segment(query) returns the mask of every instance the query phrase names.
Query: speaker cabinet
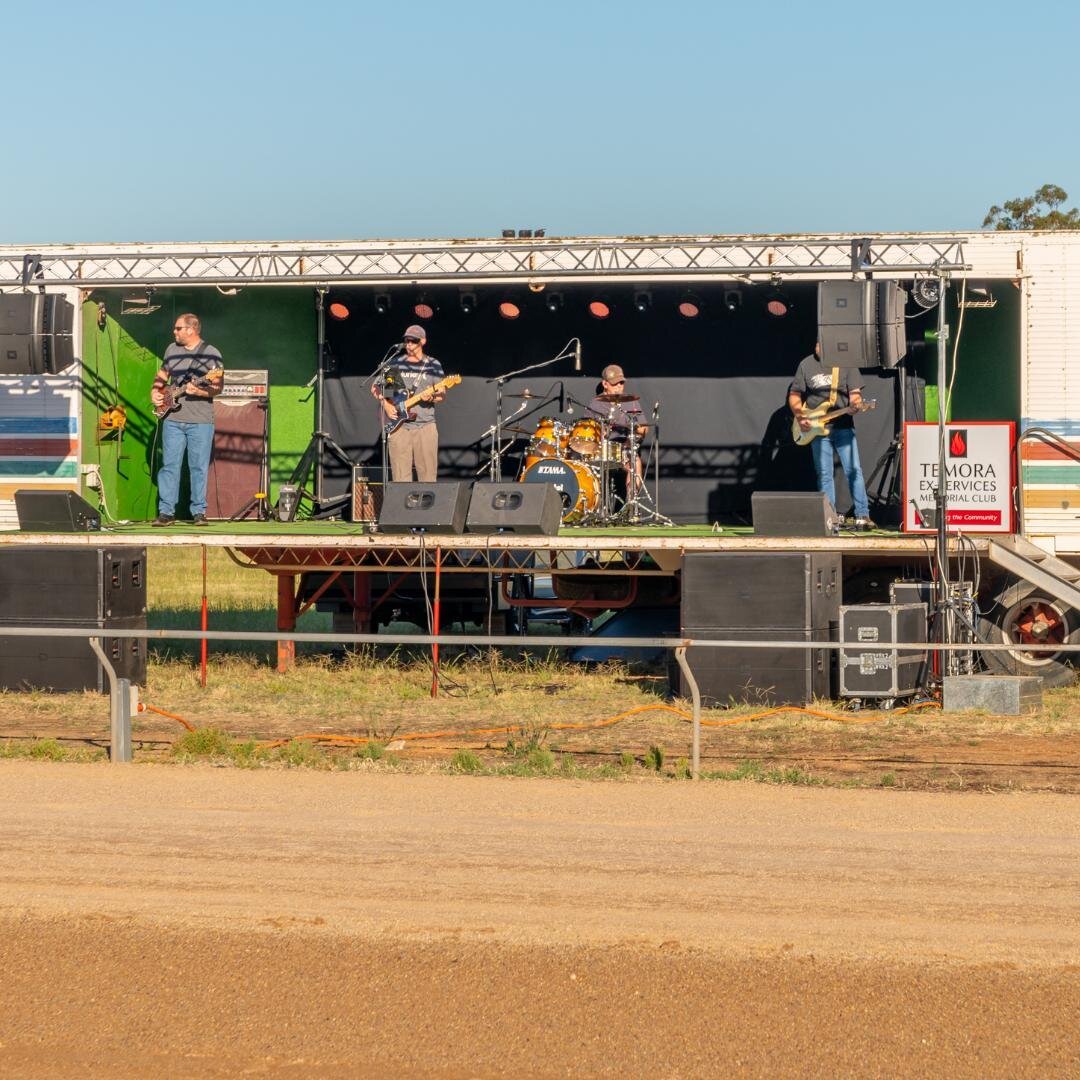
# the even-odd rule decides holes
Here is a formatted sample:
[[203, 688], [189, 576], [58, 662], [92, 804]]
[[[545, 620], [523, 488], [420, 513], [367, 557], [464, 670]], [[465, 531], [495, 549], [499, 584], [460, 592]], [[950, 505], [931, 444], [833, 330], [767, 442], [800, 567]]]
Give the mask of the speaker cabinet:
[[0, 374], [46, 374], [60, 371], [74, 361], [72, 331], [74, 306], [62, 295], [34, 293], [0, 294]]
[[464, 533], [470, 498], [470, 485], [466, 482], [437, 482], [428, 484], [420, 483], [393, 482], [386, 485], [382, 508], [378, 521], [379, 529], [384, 532], [432, 532], [450, 534]]
[[[826, 699], [832, 696], [832, 650], [821, 648], [743, 647], [733, 645], [721, 648], [689, 647], [686, 658], [699, 688], [704, 706], [713, 706], [747, 702], [761, 705], [806, 704], [817, 699]], [[699, 639], [743, 643], [794, 642], [829, 642], [830, 630], [758, 629], [739, 629], [695, 633], [691, 636]], [[689, 687], [681, 678], [681, 696], [690, 697]]]
[[43, 624], [99, 630], [103, 648], [120, 677], [145, 685], [147, 647], [146, 638], [117, 638], [109, 635], [115, 629], [146, 630], [146, 549], [45, 546], [11, 548], [0, 561], [0, 687], [7, 689], [41, 688], [59, 691], [108, 690], [108, 679], [86, 638], [48, 636], [18, 637], [5, 633], [5, 626], [30, 627]]
[[0, 334], [0, 374], [11, 375], [35, 374], [35, 339], [29, 335]]
[[101, 548], [42, 545], [8, 548], [0, 559], [0, 621], [13, 625], [44, 621], [57, 624], [76, 623], [82, 625], [107, 624], [109, 620], [145, 617], [147, 608], [146, 547]]
[[[0, 687], [9, 690], [41, 689], [57, 692], [75, 692], [87, 690], [106, 692], [110, 689], [107, 675], [86, 638], [8, 636], [0, 625]], [[146, 684], [147, 642], [143, 637], [109, 637], [107, 628], [101, 628], [101, 646], [118, 676], [138, 685]], [[145, 629], [145, 617], [126, 626], [121, 619], [113, 622], [116, 629]]]
[[78, 494], [71, 491], [44, 489], [23, 489], [15, 491], [14, 498], [20, 530], [32, 532], [82, 532], [101, 530], [101, 518], [99, 512]]
[[30, 335], [40, 332], [43, 318], [43, 298], [39, 292], [30, 293], [8, 293], [0, 294], [0, 335]]
[[560, 495], [554, 485], [533, 483], [499, 483], [479, 482], [474, 484], [466, 524], [469, 533], [484, 533], [511, 532], [516, 534], [553, 536], [558, 534], [563, 509]]
[[834, 534], [838, 525], [838, 519], [825, 494], [821, 492], [754, 492], [751, 497], [752, 519], [755, 536], [807, 537], [826, 537]]
[[807, 630], [826, 628], [839, 619], [842, 583], [841, 556], [836, 553], [767, 552], [715, 552], [684, 555], [682, 575], [682, 627], [685, 634], [738, 628]]
[[876, 366], [893, 367], [906, 355], [907, 349], [904, 325], [904, 313], [908, 294], [893, 281], [820, 281], [818, 292], [818, 334], [821, 345], [823, 362], [827, 365], [853, 368]]
[[[705, 702], [722, 704], [732, 701], [799, 704], [831, 696], [833, 664], [830, 650], [811, 648], [812, 643], [831, 641], [839, 618], [842, 579], [840, 554], [831, 553], [767, 552], [718, 552], [685, 555], [682, 569], [681, 637], [733, 643], [722, 648], [690, 647], [687, 658]], [[805, 643], [807, 647], [770, 647], [764, 643], [784, 641]], [[689, 687], [681, 679], [682, 694], [688, 697]], [[746, 647], [753, 642], [763, 643], [760, 647]]]

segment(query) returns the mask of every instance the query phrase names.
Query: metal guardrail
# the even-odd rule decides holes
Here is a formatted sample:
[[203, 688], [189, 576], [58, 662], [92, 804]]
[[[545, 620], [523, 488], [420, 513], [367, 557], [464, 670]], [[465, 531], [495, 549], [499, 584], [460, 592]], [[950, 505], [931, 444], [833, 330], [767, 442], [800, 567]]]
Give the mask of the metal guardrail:
[[[671, 649], [690, 687], [692, 702], [692, 779], [700, 778], [701, 694], [686, 657], [687, 648], [793, 649], [838, 651], [874, 648], [875, 652], [898, 653], [902, 651], [929, 652], [969, 651], [1036, 652], [1080, 652], [1080, 644], [1029, 645], [1011, 644], [908, 642], [707, 640], [698, 638], [562, 636], [387, 634], [350, 634], [311, 632], [175, 630], [169, 629], [109, 629], [107, 637], [164, 640], [284, 641], [333, 644], [476, 645], [494, 647], [534, 647], [543, 648], [590, 647]], [[4, 627], [4, 636], [86, 638], [104, 667], [110, 682], [110, 710], [111, 728], [110, 761], [121, 764], [132, 761], [131, 712], [131, 681], [118, 677], [101, 646], [100, 628], [36, 627]]]

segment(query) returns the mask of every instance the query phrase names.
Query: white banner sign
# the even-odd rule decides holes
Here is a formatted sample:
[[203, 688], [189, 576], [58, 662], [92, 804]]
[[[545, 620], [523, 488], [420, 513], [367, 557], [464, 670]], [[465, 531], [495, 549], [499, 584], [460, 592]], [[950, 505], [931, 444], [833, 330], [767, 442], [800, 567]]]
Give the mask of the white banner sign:
[[[1013, 422], [954, 421], [945, 425], [946, 517], [948, 531], [1013, 533], [1014, 427]], [[935, 495], [938, 484], [938, 427], [936, 423], [908, 422], [904, 430], [904, 508], [903, 527], [905, 532], [927, 532], [935, 530]]]

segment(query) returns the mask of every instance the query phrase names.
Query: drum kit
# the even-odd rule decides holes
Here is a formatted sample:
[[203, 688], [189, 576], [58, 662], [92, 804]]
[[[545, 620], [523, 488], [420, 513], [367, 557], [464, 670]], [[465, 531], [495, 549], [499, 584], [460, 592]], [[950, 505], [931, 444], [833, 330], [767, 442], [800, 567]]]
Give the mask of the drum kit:
[[[670, 520], [659, 514], [642, 478], [635, 485], [629, 478], [640, 475], [639, 463], [641, 442], [639, 428], [653, 426], [642, 424], [616, 429], [611, 419], [617, 408], [639, 400], [638, 395], [614, 394], [599, 395], [597, 400], [608, 407], [608, 416], [592, 414], [570, 422], [549, 415], [541, 416], [534, 429], [515, 427], [505, 429], [517, 436], [530, 436], [518, 478], [520, 482], [553, 484], [563, 499], [562, 523], [570, 525], [673, 524]], [[615, 489], [614, 477], [624, 469], [628, 478], [625, 498], [620, 498]]]

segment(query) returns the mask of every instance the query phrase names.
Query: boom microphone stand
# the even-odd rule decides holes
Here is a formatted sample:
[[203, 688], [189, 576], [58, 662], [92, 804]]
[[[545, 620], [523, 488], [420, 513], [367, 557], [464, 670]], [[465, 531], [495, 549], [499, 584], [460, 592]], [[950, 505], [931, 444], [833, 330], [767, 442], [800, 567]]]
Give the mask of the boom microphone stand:
[[[325, 297], [328, 290], [325, 286], [315, 286], [315, 302], [317, 321], [317, 367], [314, 379], [315, 397], [315, 429], [303, 454], [290, 477], [289, 484], [296, 487], [297, 499], [306, 498], [311, 504], [311, 517], [331, 516], [350, 501], [350, 491], [328, 499], [324, 497], [324, 467], [325, 455], [327, 450], [351, 471], [356, 462], [325, 432], [323, 412], [326, 340], [325, 335]], [[307, 487], [309, 476], [312, 480], [311, 487]]]
[[491, 460], [489, 468], [490, 479], [494, 482], [501, 482], [501, 456], [503, 416], [503, 385], [513, 377], [544, 368], [564, 359], [573, 358], [575, 371], [581, 371], [581, 344], [579, 339], [573, 337], [557, 355], [548, 360], [487, 379], [487, 383], [496, 383], [496, 418], [493, 427]]

